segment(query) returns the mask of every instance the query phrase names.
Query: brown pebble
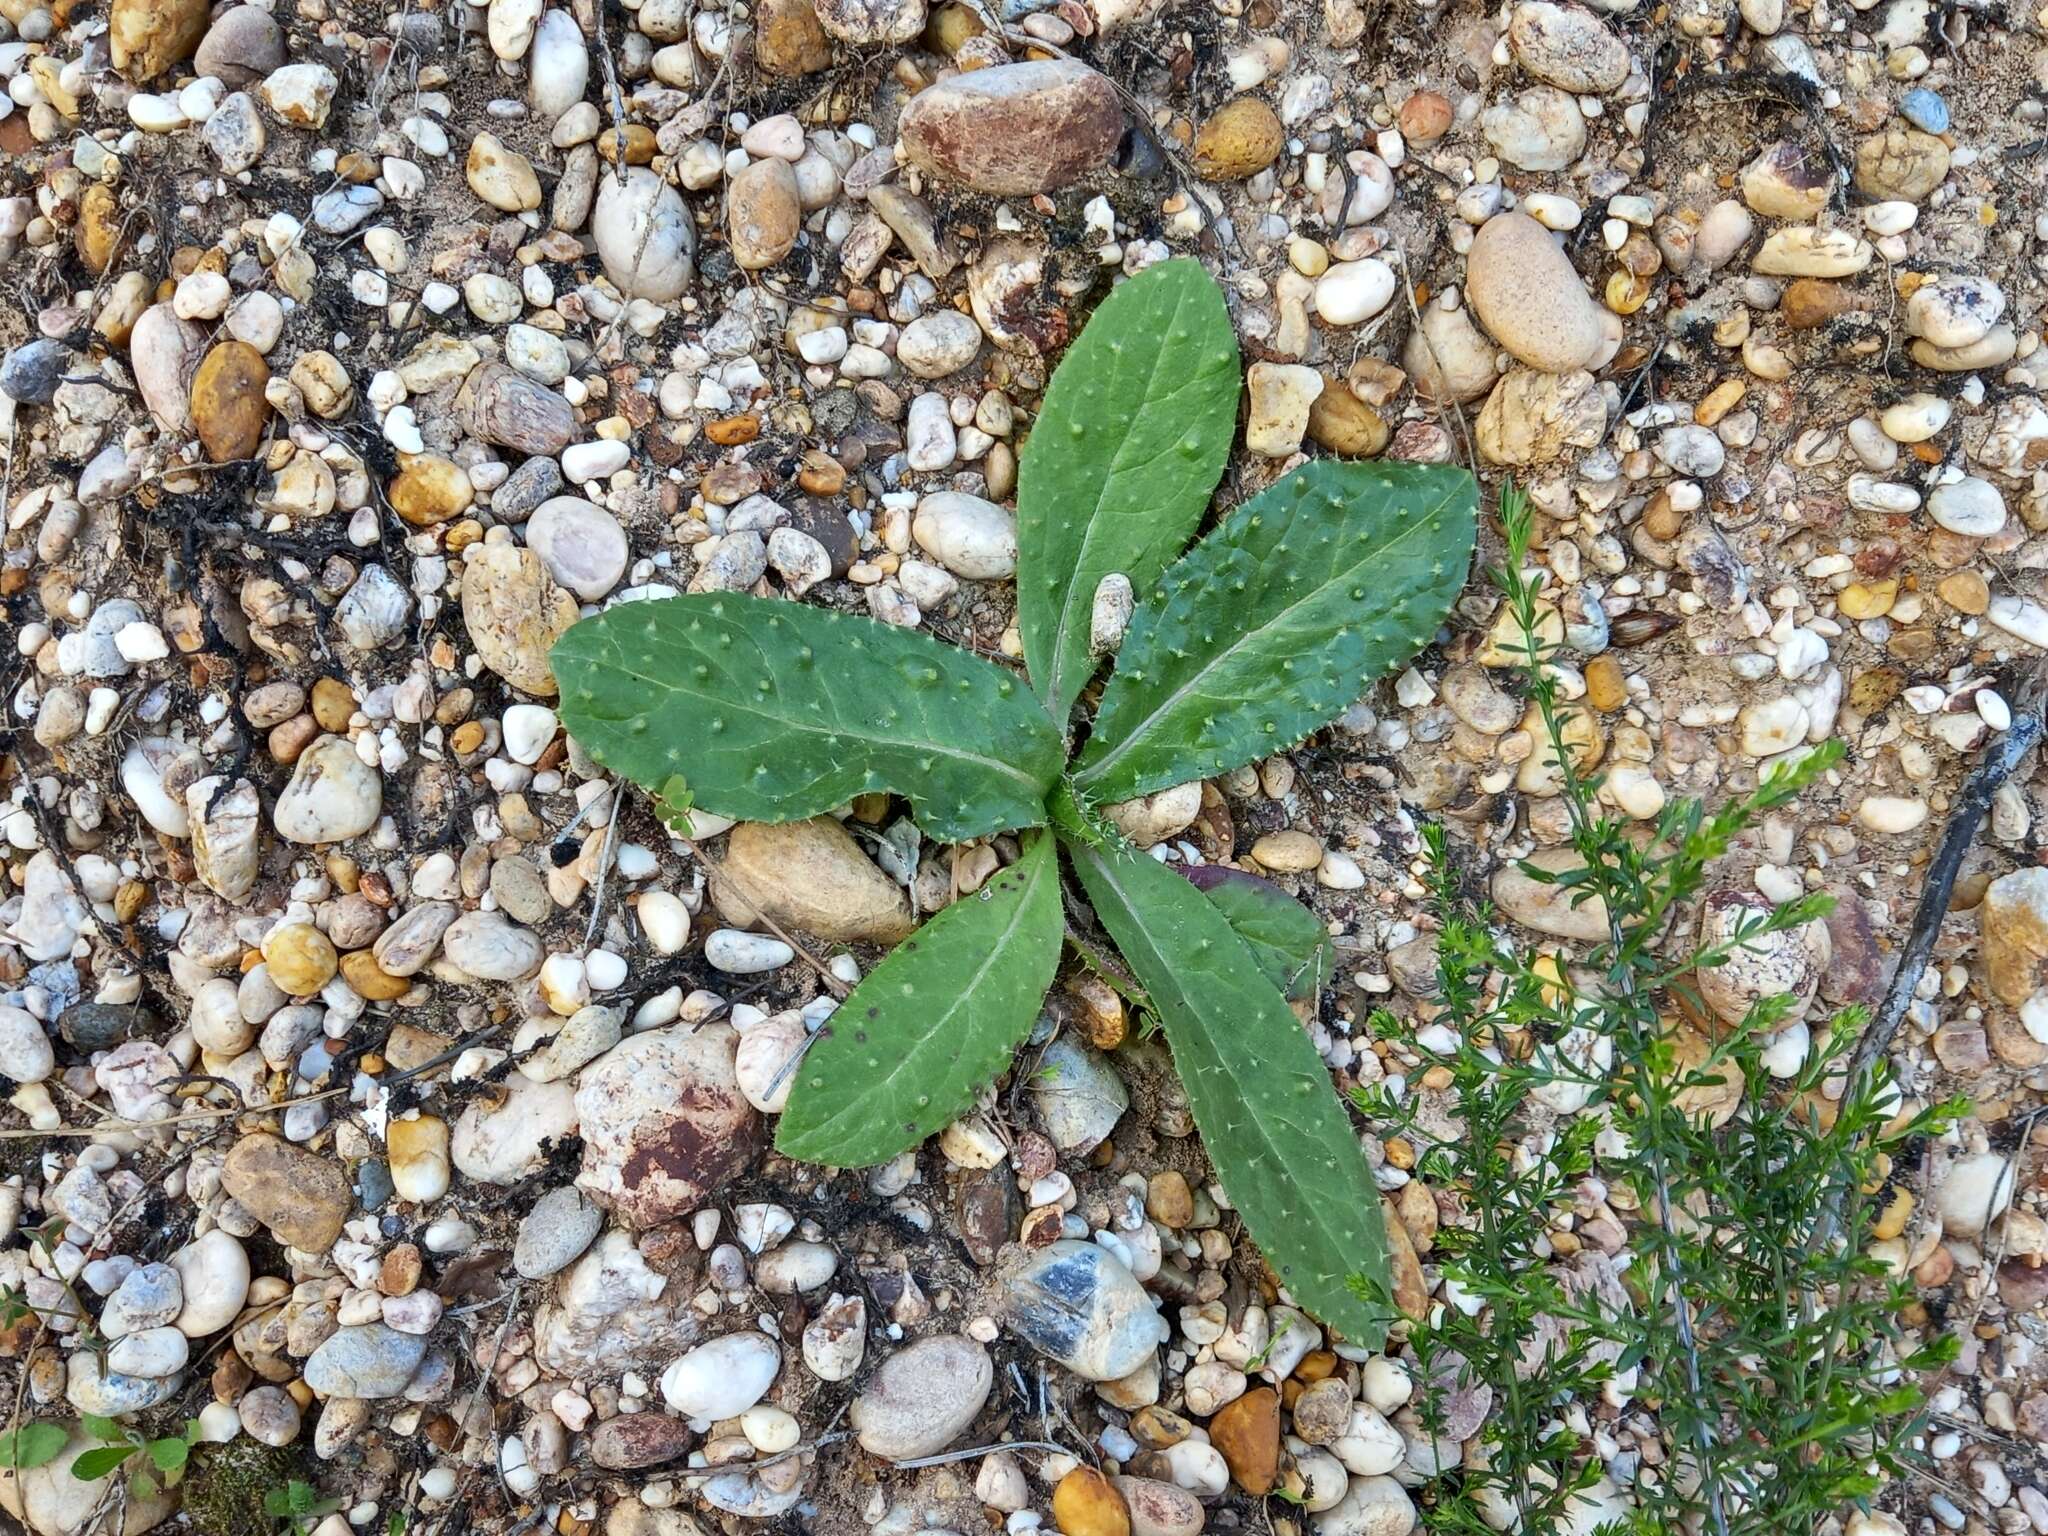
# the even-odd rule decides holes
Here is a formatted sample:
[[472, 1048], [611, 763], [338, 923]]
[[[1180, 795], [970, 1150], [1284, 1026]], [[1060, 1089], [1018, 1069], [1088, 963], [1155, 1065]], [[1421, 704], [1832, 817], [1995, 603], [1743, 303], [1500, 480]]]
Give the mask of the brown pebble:
[[759, 417], [749, 413], [709, 422], [704, 429], [705, 436], [714, 444], [720, 446], [734, 446], [752, 441], [759, 435], [760, 423]]
[[413, 1243], [403, 1242], [395, 1246], [384, 1255], [379, 1267], [378, 1288], [384, 1295], [401, 1296], [409, 1294], [417, 1288], [422, 1272], [422, 1258], [419, 1250]]
[[193, 422], [210, 459], [217, 463], [245, 460], [254, 455], [270, 418], [270, 406], [264, 392], [270, 376], [263, 356], [245, 342], [230, 339], [212, 347], [193, 377], [190, 407]]
[[1148, 1181], [1146, 1209], [1150, 1217], [1170, 1229], [1179, 1230], [1188, 1226], [1193, 1219], [1194, 1207], [1193, 1195], [1187, 1180], [1181, 1172], [1169, 1169], [1153, 1174]]
[[392, 976], [382, 970], [371, 951], [366, 949], [353, 951], [341, 957], [339, 969], [353, 990], [368, 1001], [392, 1001], [404, 995], [413, 985], [409, 978]]
[[1197, 173], [1210, 180], [1243, 180], [1271, 166], [1285, 144], [1285, 131], [1271, 106], [1256, 96], [1240, 96], [1230, 101], [1204, 121], [1195, 135], [1193, 157]]
[[1055, 1523], [1062, 1536], [1130, 1536], [1131, 1526], [1129, 1511], [1122, 1497], [1101, 1473], [1091, 1468], [1079, 1467], [1068, 1473], [1053, 1490], [1052, 1509]]
[[331, 733], [344, 733], [357, 706], [354, 696], [348, 685], [334, 678], [323, 677], [315, 680], [311, 692], [311, 705], [314, 718], [322, 729]]
[[1449, 100], [1439, 93], [1431, 90], [1419, 90], [1410, 95], [1400, 108], [1397, 117], [1398, 128], [1409, 144], [1419, 146], [1430, 145], [1441, 139], [1449, 130], [1454, 119], [1454, 109]]
[[1233, 1479], [1247, 1492], [1260, 1497], [1271, 1491], [1277, 1480], [1280, 1443], [1280, 1399], [1271, 1387], [1258, 1387], [1220, 1409], [1209, 1421], [1210, 1440], [1229, 1465]]

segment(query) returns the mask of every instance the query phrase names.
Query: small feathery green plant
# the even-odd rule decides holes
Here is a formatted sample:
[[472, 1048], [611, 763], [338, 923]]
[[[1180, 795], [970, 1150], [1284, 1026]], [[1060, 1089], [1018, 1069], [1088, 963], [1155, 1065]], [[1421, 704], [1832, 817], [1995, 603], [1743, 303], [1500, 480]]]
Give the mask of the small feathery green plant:
[[[1941, 1130], [1957, 1105], [1906, 1114], [1881, 1073], [1844, 1086], [1839, 1071], [1864, 1019], [1850, 1008], [1816, 1029], [1811, 1051], [1791, 1075], [1774, 1079], [1763, 1058], [1772, 1034], [1792, 1022], [1793, 998], [1767, 997], [1715, 1037], [1676, 1017], [1713, 1018], [1693, 989], [1697, 973], [1724, 965], [1741, 949], [1824, 916], [1825, 895], [1758, 908], [1712, 944], [1688, 944], [1669, 933], [1735, 839], [1757, 819], [1789, 803], [1840, 757], [1839, 743], [1824, 742], [1712, 813], [1695, 800], [1674, 801], [1644, 830], [1604, 815], [1570, 748], [1537, 579], [1526, 569], [1533, 514], [1511, 486], [1501, 499], [1507, 558], [1495, 575], [1523, 647], [1522, 673], [1559, 771], [1576, 870], [1523, 869], [1604, 915], [1606, 936], [1572, 960], [1527, 952], [1503, 934], [1489, 909], [1462, 897], [1440, 828], [1423, 831], [1439, 928], [1436, 1014], [1418, 1031], [1378, 1014], [1381, 1035], [1406, 1034], [1457, 1127], [1446, 1136], [1417, 1088], [1360, 1095], [1366, 1112], [1394, 1123], [1422, 1150], [1415, 1172], [1457, 1207], [1434, 1237], [1443, 1295], [1406, 1332], [1424, 1388], [1418, 1407], [1439, 1459], [1424, 1498], [1424, 1528], [1444, 1533], [1802, 1536], [1849, 1505], [1866, 1503], [1907, 1464], [1922, 1421], [1913, 1375], [1953, 1356], [1953, 1340], [1916, 1348], [1897, 1320], [1911, 1289], [1866, 1252], [1877, 1191], [1899, 1143]], [[1610, 1259], [1561, 1223], [1587, 1197], [1630, 1215], [1629, 1247]], [[1655, 1453], [1595, 1453], [1593, 1413], [1650, 1434]], [[1478, 1431], [1477, 1455], [1462, 1456], [1459, 1437]]]

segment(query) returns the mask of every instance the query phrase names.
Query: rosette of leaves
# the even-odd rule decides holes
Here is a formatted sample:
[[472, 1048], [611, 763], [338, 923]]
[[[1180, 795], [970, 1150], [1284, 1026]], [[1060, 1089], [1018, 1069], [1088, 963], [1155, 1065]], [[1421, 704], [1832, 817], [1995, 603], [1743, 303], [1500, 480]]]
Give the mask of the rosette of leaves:
[[[1059, 968], [1067, 933], [1058, 858], [1064, 856], [1164, 1034], [1222, 1186], [1291, 1293], [1355, 1340], [1379, 1339], [1385, 1320], [1346, 1280], [1386, 1272], [1378, 1194], [1353, 1127], [1285, 993], [1320, 980], [1329, 953], [1321, 923], [1274, 885], [1196, 872], [1193, 880], [1123, 843], [1101, 808], [1233, 769], [1292, 746], [1336, 717], [1430, 641], [1462, 583], [1473, 543], [1476, 485], [1462, 470], [1406, 464], [1311, 462], [1225, 514], [1191, 548], [1233, 444], [1241, 371], [1223, 295], [1196, 262], [1175, 259], [1124, 282], [1102, 303], [1055, 373], [1019, 465], [1017, 607], [1025, 676], [919, 633], [800, 603], [718, 593], [620, 605], [573, 628], [552, 650], [563, 722], [597, 762], [675, 804], [760, 822], [812, 818], [876, 790], [901, 795], [924, 834], [951, 843], [1016, 832], [1018, 859], [894, 948], [820, 1029], [796, 1074], [776, 1142], [785, 1155], [841, 1167], [881, 1164], [961, 1116], [1010, 1064]], [[1079, 705], [1103, 662], [1092, 637], [1098, 588], [1118, 575], [1141, 597], [1091, 719]]]

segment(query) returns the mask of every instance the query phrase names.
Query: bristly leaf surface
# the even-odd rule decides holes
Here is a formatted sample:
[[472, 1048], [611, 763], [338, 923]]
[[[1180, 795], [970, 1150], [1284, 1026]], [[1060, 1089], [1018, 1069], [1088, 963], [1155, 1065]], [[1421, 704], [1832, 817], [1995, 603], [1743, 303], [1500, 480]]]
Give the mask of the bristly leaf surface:
[[1361, 1298], [1350, 1278], [1361, 1275], [1378, 1294], [1387, 1292], [1388, 1267], [1379, 1196], [1355, 1131], [1307, 1034], [1220, 911], [1188, 881], [1154, 860], [1098, 838], [1070, 835], [1063, 839], [1095, 911], [1148, 993], [1164, 1032], [1203, 1140], [1229, 1198], [1294, 1298], [1359, 1344], [1376, 1348], [1384, 1338], [1387, 1314]]
[[1019, 465], [1017, 618], [1030, 674], [1051, 715], [1061, 726], [1097, 664], [1089, 646], [1096, 587], [1108, 574], [1123, 573], [1141, 595], [1182, 548], [1199, 523], [1228, 458], [1235, 427], [1240, 368], [1235, 336], [1220, 290], [1197, 261], [1178, 259], [1156, 265], [1117, 287], [1094, 313], [1057, 368]]
[[970, 1109], [979, 1093], [1006, 1067], [1034, 1021], [1058, 965], [1064, 928], [1052, 837], [1042, 834], [1027, 838], [1023, 855], [976, 891], [952, 903], [887, 955], [824, 1025], [799, 1068], [775, 1141], [785, 1156], [841, 1167], [873, 1166], [915, 1146]]
[[1290, 999], [1310, 998], [1327, 983], [1334, 967], [1334, 950], [1328, 930], [1315, 914], [1276, 884], [1257, 875], [1223, 865], [1173, 865], [1216, 906], [1252, 954], [1262, 974]]
[[1119, 801], [1231, 769], [1288, 747], [1344, 712], [1378, 677], [1403, 664], [1430, 640], [1463, 583], [1473, 541], [1477, 486], [1468, 473], [1440, 465], [1312, 462], [1243, 504], [1172, 567], [1134, 617], [1073, 780], [1090, 801]]
[[868, 791], [890, 790], [910, 800], [917, 823], [930, 837], [953, 842], [1044, 822], [1044, 797], [1062, 768], [1063, 745], [1028, 688], [1010, 672], [929, 636], [810, 606], [733, 594], [704, 594], [622, 604], [569, 630], [551, 651], [564, 724], [600, 764], [650, 790], [661, 791], [679, 774], [703, 809], [736, 819], [780, 822], [816, 816]]

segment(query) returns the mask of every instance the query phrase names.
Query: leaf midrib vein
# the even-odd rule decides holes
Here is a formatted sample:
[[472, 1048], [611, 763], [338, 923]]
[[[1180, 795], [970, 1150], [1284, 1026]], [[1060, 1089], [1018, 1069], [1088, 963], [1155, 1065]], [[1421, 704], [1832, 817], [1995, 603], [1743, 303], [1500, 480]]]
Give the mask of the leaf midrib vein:
[[1010, 762], [937, 741], [904, 742], [850, 727], [826, 728], [786, 713], [777, 712], [731, 698], [702, 693], [674, 681], [651, 676], [625, 664], [622, 652], [616, 665], [619, 672], [675, 696], [719, 708], [734, 709], [782, 729], [817, 736], [849, 737], [882, 749], [908, 753], [927, 749], [966, 763], [988, 768], [1029, 787], [1036, 796], [1042, 797], [1048, 787]]
[[[951, 1020], [973, 999], [975, 990], [996, 966], [1022, 925], [1043, 877], [1045, 853], [1034, 853], [1042, 862], [1031, 874], [1029, 884], [1020, 893], [1012, 916], [959, 991], [955, 999], [935, 1020], [931, 1028], [923, 1032], [887, 1073], [861, 1091], [861, 1098], [885, 1091], [916, 1061], [919, 1052], [925, 1050]], [[819, 1133], [836, 1124], [861, 1103], [858, 1097], [821, 1121], [818, 1127]]]
[[[1128, 888], [1115, 875], [1115, 857], [1090, 853], [1154, 953], [1157, 971], [1169, 980], [1171, 994], [1179, 999], [1182, 1016], [1191, 1021], [1201, 1046], [1219, 1069], [1228, 1073], [1223, 1052], [1170, 965], [1166, 961], [1164, 949], [1143, 916], [1140, 905], [1132, 900]], [[1286, 1165], [1278, 1138], [1267, 1129], [1265, 1118], [1246, 1101], [1246, 1112], [1267, 1154], [1280, 1166]], [[1340, 1247], [1346, 1235], [1341, 1230], [1327, 1225], [1321, 1217], [1321, 1202], [1308, 1201], [1314, 1223], [1322, 1230], [1326, 1241]], [[1309, 1141], [1315, 1139], [1309, 1126], [1277, 1115]]]
[[[1051, 644], [1045, 690], [1048, 704], [1056, 707], [1061, 693], [1060, 682], [1066, 670], [1065, 654], [1078, 606], [1079, 581], [1070, 580], [1060, 603]], [[1123, 472], [1123, 454], [1137, 434], [1127, 432], [1118, 446], [1091, 507], [1074, 563], [1075, 575], [1087, 571], [1098, 531], [1106, 527], [1108, 521], [1100, 515], [1109, 491]], [[1151, 389], [1169, 349], [1162, 345], [1154, 355], [1134, 422], [1155, 407], [1161, 407], [1207, 378], [1206, 370], [1199, 370], [1157, 402], [1150, 400]], [[1177, 296], [1167, 328], [1170, 337], [1172, 325], [1177, 323], [1189, 295], [1185, 291]], [[1087, 593], [1087, 600], [1092, 610], [1094, 592]]]
[[1316, 599], [1323, 592], [1337, 584], [1343, 572], [1354, 570], [1368, 559], [1383, 558], [1425, 527], [1426, 514], [1418, 514], [1406, 527], [1385, 542], [1360, 551], [1358, 557], [1341, 567], [1333, 568], [1328, 577], [1317, 582], [1308, 594], [1290, 603], [1254, 629], [1247, 630], [1208, 661], [1126, 732], [1122, 740], [1096, 761], [1081, 768], [1074, 776], [1077, 783], [1100, 783], [1110, 767], [1128, 753], [1160, 718], [1176, 708], [1184, 699], [1200, 691], [1204, 681], [1240, 651]]

